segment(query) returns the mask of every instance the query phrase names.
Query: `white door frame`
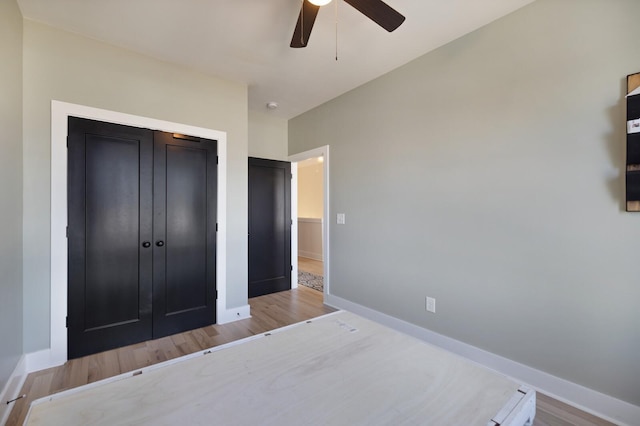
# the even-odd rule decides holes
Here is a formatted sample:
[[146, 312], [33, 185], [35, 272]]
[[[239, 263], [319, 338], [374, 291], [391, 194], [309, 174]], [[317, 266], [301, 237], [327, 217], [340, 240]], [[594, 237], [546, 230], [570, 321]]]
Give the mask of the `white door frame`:
[[330, 219], [329, 162], [329, 144], [321, 147], [289, 156], [288, 159], [292, 164], [292, 175], [293, 175], [291, 195], [291, 216], [293, 221], [291, 243], [292, 262], [293, 266], [292, 277], [292, 288], [297, 288], [298, 264], [297, 260], [298, 252], [298, 236], [297, 193], [298, 189], [297, 180], [297, 162], [318, 157], [323, 157], [323, 195], [324, 199], [323, 208], [322, 233], [324, 298], [327, 301], [327, 296], [331, 294], [330, 289], [330, 250], [329, 237]]
[[27, 355], [27, 371], [33, 371], [63, 364], [67, 359], [67, 331], [66, 327], [67, 305], [67, 241], [66, 237], [67, 215], [67, 151], [66, 146], [68, 117], [73, 116], [175, 133], [179, 133], [217, 140], [219, 162], [218, 167], [217, 220], [219, 225], [217, 239], [216, 262], [216, 284], [218, 292], [216, 311], [217, 323], [223, 323], [249, 317], [249, 306], [226, 310], [226, 299], [227, 281], [226, 276], [227, 188], [227, 141], [226, 132], [192, 126], [63, 102], [53, 100], [51, 106], [51, 244], [50, 348]]

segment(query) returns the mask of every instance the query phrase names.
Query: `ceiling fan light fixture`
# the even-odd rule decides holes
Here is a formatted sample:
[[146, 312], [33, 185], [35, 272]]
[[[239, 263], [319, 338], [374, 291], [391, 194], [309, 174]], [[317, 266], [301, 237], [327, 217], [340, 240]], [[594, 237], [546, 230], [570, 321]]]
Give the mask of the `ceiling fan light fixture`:
[[[370, 19], [385, 30], [391, 32], [398, 28], [404, 22], [405, 17], [382, 0], [343, 0], [345, 2]], [[307, 46], [313, 26], [321, 6], [328, 4], [332, 0], [303, 0], [302, 4], [291, 42], [289, 47], [296, 48], [303, 48]], [[336, 30], [337, 28], [337, 3], [336, 1]]]
[[330, 0], [307, 0], [312, 4], [318, 6], [324, 6], [330, 3], [332, 1]]

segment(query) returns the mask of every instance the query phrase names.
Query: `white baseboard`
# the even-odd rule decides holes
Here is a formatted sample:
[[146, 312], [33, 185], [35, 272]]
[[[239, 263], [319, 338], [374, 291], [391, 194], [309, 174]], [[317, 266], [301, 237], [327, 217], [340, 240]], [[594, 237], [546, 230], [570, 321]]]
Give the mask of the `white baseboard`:
[[26, 356], [22, 355], [8, 380], [0, 394], [0, 425], [6, 424], [9, 415], [14, 405], [13, 403], [6, 403], [17, 398], [21, 389], [28, 374], [26, 368]]
[[224, 324], [252, 317], [250, 316], [250, 305], [247, 304], [243, 306], [224, 310], [218, 310], [217, 315], [217, 324]]
[[319, 261], [323, 261], [322, 253], [318, 253], [301, 250], [298, 250], [298, 256], [310, 259]]
[[543, 393], [582, 410], [622, 426], [636, 424], [640, 418], [640, 407], [615, 398], [522, 364], [437, 333], [330, 294], [325, 296], [324, 303], [331, 306], [349, 311], [380, 323], [394, 329], [440, 347], [512, 378]]
[[66, 362], [66, 358], [62, 358], [54, 356], [53, 351], [49, 349], [42, 350], [26, 354], [26, 368], [27, 374], [33, 372], [37, 371], [62, 365]]

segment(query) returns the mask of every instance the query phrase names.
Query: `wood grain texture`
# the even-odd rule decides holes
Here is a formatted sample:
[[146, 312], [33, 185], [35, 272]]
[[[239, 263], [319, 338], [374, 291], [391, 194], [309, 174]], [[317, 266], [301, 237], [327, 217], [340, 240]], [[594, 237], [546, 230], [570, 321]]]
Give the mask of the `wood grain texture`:
[[[334, 310], [322, 304], [322, 294], [301, 285], [298, 289], [250, 299], [252, 318], [229, 324], [211, 326], [201, 329], [212, 345], [221, 344], [322, 315]], [[13, 403], [12, 411], [8, 419], [7, 426], [23, 425], [29, 406], [32, 401], [51, 394], [106, 378], [93, 375], [89, 378], [89, 364], [94, 362], [95, 355], [67, 362], [62, 366], [36, 372], [29, 374], [20, 392], [28, 396]], [[533, 426], [599, 425], [610, 425], [612, 424], [537, 392], [537, 414]], [[117, 359], [120, 366], [120, 373], [132, 371], [152, 364], [153, 359], [151, 345], [146, 342], [107, 352]], [[176, 334], [170, 337], [171, 351], [184, 355], [194, 353], [204, 349], [194, 336], [195, 331]], [[279, 312], [289, 312], [297, 316], [296, 322], [280, 316]]]
[[633, 91], [639, 87], [640, 87], [640, 73], [635, 73], [637, 74], [632, 74], [627, 77], [627, 94], [631, 93]]
[[31, 402], [45, 396], [155, 364], [162, 360], [171, 359], [250, 336], [302, 321], [335, 311], [335, 309], [323, 305], [321, 293], [302, 286], [298, 289], [250, 299], [252, 317], [247, 319], [224, 325], [213, 325], [163, 338], [108, 351], [72, 360], [61, 366], [29, 374], [20, 393], [28, 395], [14, 403], [7, 422], [7, 426], [22, 425]]
[[28, 418], [28, 425], [113, 425], [125, 420], [130, 424], [251, 424], [274, 425], [315, 424], [417, 424], [485, 426], [518, 392], [519, 384], [501, 375], [434, 346], [348, 312], [339, 312], [278, 330], [189, 359], [185, 359], [121, 379], [42, 400], [33, 406]]
[[626, 206], [627, 204], [627, 211], [630, 212], [639, 212], [640, 210], [640, 201], [627, 201]]
[[572, 425], [587, 426], [615, 426], [614, 424], [604, 420], [542, 394], [537, 393], [537, 414], [533, 426], [568, 426]]

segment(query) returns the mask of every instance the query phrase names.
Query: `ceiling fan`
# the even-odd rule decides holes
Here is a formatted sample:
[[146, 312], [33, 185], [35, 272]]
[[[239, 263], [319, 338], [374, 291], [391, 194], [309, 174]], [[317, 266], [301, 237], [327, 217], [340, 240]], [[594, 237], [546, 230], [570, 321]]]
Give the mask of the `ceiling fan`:
[[[389, 32], [393, 31], [401, 25], [404, 21], [405, 17], [381, 0], [343, 0]], [[295, 48], [302, 48], [307, 46], [312, 29], [317, 15], [321, 6], [328, 4], [332, 0], [304, 0], [301, 9], [291, 42], [290, 47]]]

